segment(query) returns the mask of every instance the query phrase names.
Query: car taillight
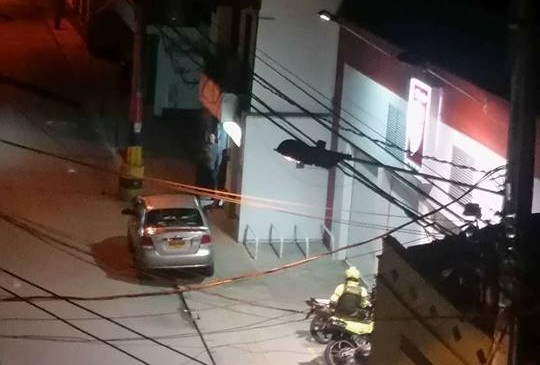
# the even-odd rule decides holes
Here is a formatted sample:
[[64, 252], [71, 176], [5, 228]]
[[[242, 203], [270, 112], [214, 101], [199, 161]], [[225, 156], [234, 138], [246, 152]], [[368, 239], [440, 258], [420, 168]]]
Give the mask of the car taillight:
[[207, 234], [206, 234], [201, 237], [201, 244], [210, 244], [211, 242], [211, 236]]
[[148, 249], [148, 248], [152, 249], [153, 247], [153, 242], [151, 238], [152, 237], [146, 236], [142, 236], [141, 241], [141, 246]]

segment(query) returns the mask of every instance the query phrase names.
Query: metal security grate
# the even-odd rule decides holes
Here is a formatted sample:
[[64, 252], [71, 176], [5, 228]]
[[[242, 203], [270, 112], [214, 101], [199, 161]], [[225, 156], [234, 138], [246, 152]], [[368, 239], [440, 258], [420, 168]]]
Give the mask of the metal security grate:
[[405, 160], [404, 159], [404, 152], [402, 151], [405, 147], [406, 137], [406, 116], [404, 112], [395, 106], [389, 103], [388, 108], [387, 120], [386, 133], [386, 142], [393, 144], [401, 149], [389, 147], [387, 148], [390, 153], [401, 161]]
[[[469, 169], [465, 169], [454, 166], [451, 166], [450, 179], [464, 183], [470, 184], [474, 184], [474, 172]], [[474, 159], [463, 150], [453, 145], [452, 154], [452, 163], [469, 166], [474, 166]], [[457, 198], [461, 196], [468, 189], [458, 185], [451, 184], [449, 188], [449, 193], [452, 197]], [[472, 200], [472, 195], [469, 193], [462, 198], [461, 201], [464, 204], [470, 203]]]

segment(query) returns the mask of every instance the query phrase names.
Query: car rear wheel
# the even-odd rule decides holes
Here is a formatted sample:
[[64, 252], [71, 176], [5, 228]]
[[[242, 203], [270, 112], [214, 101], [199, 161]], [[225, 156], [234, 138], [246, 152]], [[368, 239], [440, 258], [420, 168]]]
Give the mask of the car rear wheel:
[[214, 266], [212, 263], [212, 265], [205, 267], [202, 268], [201, 271], [203, 275], [208, 276], [213, 276], [214, 274]]

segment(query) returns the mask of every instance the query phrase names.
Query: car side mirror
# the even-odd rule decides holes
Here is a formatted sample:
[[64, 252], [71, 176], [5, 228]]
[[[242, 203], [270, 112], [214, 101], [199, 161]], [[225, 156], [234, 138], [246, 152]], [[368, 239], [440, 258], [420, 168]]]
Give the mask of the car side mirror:
[[135, 213], [133, 209], [129, 208], [126, 208], [121, 211], [121, 214], [126, 215], [135, 215]]

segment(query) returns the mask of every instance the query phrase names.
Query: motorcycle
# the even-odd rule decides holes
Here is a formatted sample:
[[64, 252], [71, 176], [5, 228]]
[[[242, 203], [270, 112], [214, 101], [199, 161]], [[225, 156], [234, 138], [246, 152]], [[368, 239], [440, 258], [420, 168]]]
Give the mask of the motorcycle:
[[313, 314], [313, 318], [310, 324], [310, 334], [317, 343], [324, 344], [328, 344], [332, 339], [332, 331], [327, 329], [330, 319], [335, 311], [331, 308], [329, 299], [319, 299], [311, 298], [305, 302], [310, 308], [305, 318], [306, 319], [310, 318]]
[[328, 343], [324, 351], [324, 358], [327, 365], [363, 365], [367, 364], [367, 359], [371, 351], [371, 347], [370, 336], [374, 327], [372, 306], [363, 310], [360, 316], [353, 318], [343, 318], [335, 316], [330, 317], [326, 329], [331, 333], [332, 341]]

